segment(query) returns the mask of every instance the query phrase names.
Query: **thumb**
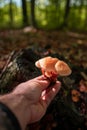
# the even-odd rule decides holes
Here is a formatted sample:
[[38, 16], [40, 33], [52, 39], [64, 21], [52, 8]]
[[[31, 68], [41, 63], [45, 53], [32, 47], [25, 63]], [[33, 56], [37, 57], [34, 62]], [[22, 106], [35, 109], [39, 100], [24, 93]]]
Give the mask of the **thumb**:
[[48, 92], [44, 94], [46, 95], [42, 96], [42, 101], [45, 108], [47, 108], [53, 99], [59, 91], [61, 87], [61, 84], [58, 80], [55, 85], [51, 87], [49, 91], [46, 91]]

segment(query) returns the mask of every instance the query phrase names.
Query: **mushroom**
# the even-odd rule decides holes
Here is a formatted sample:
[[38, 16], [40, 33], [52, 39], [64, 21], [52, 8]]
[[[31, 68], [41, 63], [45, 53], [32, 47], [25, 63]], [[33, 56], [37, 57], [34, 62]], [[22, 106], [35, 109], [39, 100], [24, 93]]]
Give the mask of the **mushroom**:
[[42, 72], [43, 75], [48, 78], [52, 81], [56, 81], [56, 80], [59, 74], [61, 76], [66, 76], [71, 74], [71, 70], [67, 64], [63, 61], [59, 60], [58, 58], [54, 58], [50, 56], [46, 57], [43, 57], [45, 58], [39, 59], [39, 60], [35, 62], [36, 67], [40, 68]]
[[67, 76], [71, 74], [71, 70], [69, 66], [68, 67], [68, 63], [67, 65], [64, 61], [59, 60], [55, 65], [55, 68], [57, 72], [60, 76]]
[[80, 98], [81, 94], [80, 96], [80, 92], [74, 89], [71, 91], [71, 97], [73, 102], [78, 102]]

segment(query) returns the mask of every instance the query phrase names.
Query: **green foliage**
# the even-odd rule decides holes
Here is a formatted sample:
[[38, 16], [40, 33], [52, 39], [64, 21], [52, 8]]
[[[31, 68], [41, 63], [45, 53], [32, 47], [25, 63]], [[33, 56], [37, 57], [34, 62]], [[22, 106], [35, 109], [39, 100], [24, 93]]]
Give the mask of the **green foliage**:
[[[65, 8], [66, 0], [46, 0], [48, 1], [47, 3], [45, 2], [42, 3], [41, 0], [39, 0], [38, 5], [36, 7], [36, 19], [39, 27], [47, 29], [56, 29], [62, 27], [63, 21], [64, 23], [64, 18]], [[67, 22], [67, 26], [63, 27], [66, 28], [76, 30], [87, 30], [87, 21], [86, 23], [87, 19], [87, 4], [85, 0], [79, 0], [75, 1], [73, 0], [73, 4], [72, 2], [70, 6], [70, 11], [68, 15]]]
[[[64, 21], [64, 17], [65, 11], [66, 0], [36, 0], [35, 11], [35, 16], [38, 27], [45, 29], [56, 29], [62, 27]], [[76, 0], [78, 1], [73, 0], [73, 1], [71, 0], [70, 9], [70, 11], [68, 13], [67, 22], [67, 26], [63, 27], [66, 28], [76, 30], [87, 30], [87, 21], [87, 4], [86, 0]], [[12, 27], [10, 24], [9, 9], [9, 3], [5, 3], [7, 4], [2, 4], [4, 5], [2, 6], [0, 6], [0, 28], [7, 27]], [[22, 27], [22, 11], [21, 6], [16, 6], [18, 5], [14, 2], [12, 3], [13, 17], [13, 27], [18, 27]], [[27, 0], [27, 4], [28, 20], [30, 24], [31, 17], [30, 4], [30, 0]], [[0, 3], [0, 5], [2, 5], [1, 3], [4, 3], [4, 1], [2, 0]]]

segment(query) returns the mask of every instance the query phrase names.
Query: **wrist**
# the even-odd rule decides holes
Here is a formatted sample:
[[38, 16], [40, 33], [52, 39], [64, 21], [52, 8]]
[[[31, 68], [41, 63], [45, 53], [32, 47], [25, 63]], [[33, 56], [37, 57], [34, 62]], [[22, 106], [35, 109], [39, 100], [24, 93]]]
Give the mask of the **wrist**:
[[26, 101], [26, 98], [21, 94], [17, 94], [11, 93], [4, 96], [1, 96], [0, 99], [1, 102], [8, 106], [13, 113], [14, 113], [18, 120], [21, 126], [22, 130], [24, 130], [30, 119], [29, 120], [30, 115], [29, 112], [30, 114], [29, 109], [29, 104], [27, 99]]

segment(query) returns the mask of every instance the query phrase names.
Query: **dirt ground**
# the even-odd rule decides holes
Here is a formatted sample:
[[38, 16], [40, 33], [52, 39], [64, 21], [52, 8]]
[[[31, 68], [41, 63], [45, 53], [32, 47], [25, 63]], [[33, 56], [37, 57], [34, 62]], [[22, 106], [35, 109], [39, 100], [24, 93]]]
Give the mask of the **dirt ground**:
[[56, 52], [63, 56], [74, 64], [79, 65], [84, 65], [82, 66], [87, 67], [87, 35], [85, 34], [78, 33], [66, 31], [46, 31], [38, 30], [28, 27], [20, 30], [5, 30], [0, 31], [0, 69], [1, 71], [4, 65], [5, 65], [8, 58], [11, 52], [15, 50], [18, 51], [24, 48], [33, 46], [34, 50], [35, 49], [39, 47], [40, 48], [51, 48], [51, 52], [52, 51]]

